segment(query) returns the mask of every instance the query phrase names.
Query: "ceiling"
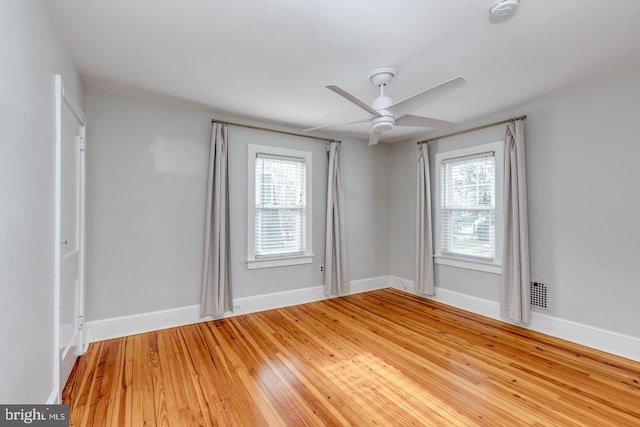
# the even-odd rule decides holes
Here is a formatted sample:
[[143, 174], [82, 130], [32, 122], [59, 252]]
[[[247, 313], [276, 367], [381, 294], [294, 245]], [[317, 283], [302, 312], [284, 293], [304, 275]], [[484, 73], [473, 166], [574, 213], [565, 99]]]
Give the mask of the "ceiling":
[[[605, 80], [640, 72], [640, 0], [595, 1], [591, 0], [521, 0], [519, 12], [511, 19], [501, 24], [489, 23], [488, 10], [492, 0], [386, 0], [332, 0], [314, 1], [292, 0], [46, 0], [87, 87], [202, 106], [215, 111], [303, 127], [310, 127], [366, 119], [369, 115], [323, 86], [336, 84], [368, 102], [377, 96], [377, 89], [365, 77], [374, 68], [389, 66], [397, 68], [398, 75], [385, 92], [396, 101], [456, 76], [466, 77], [468, 85], [413, 112], [417, 114], [460, 123], [504, 111], [553, 92], [567, 90], [597, 80]], [[381, 142], [395, 142], [425, 135], [433, 129], [397, 127], [384, 135]], [[326, 135], [369, 138], [369, 123], [324, 129]]]

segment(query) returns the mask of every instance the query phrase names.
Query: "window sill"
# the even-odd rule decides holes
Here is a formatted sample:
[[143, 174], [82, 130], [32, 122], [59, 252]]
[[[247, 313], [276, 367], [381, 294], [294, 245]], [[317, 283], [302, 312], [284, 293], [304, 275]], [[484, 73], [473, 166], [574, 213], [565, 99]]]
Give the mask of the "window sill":
[[441, 256], [434, 256], [434, 260], [435, 264], [445, 265], [453, 267], [461, 268], [485, 272], [488, 273], [500, 275], [502, 274], [502, 269], [501, 265], [479, 262], [481, 261], [466, 260], [454, 258], [449, 258]]
[[251, 259], [247, 260], [247, 269], [255, 269], [277, 267], [299, 265], [312, 263], [313, 254], [305, 254], [305, 255], [290, 257], [278, 257], [262, 259]]

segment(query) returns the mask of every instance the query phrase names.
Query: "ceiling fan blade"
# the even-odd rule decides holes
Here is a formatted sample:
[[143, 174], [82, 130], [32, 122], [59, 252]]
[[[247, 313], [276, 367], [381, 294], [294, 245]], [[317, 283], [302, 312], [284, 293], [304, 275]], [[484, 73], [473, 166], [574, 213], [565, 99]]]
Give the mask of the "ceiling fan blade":
[[373, 131], [371, 135], [369, 140], [369, 144], [367, 145], [371, 146], [377, 144], [382, 134], [382, 132]]
[[457, 77], [450, 80], [425, 90], [396, 103], [386, 109], [398, 118], [407, 114], [430, 102], [459, 88], [467, 84], [467, 81], [461, 77]]
[[335, 127], [361, 123], [368, 122], [372, 119], [369, 118], [356, 121], [338, 124], [325, 125], [307, 129], [304, 129], [305, 132], [308, 132], [317, 130], [331, 127]]
[[395, 126], [411, 126], [422, 127], [437, 128], [450, 129], [454, 127], [455, 123], [447, 121], [430, 118], [426, 117], [418, 116], [408, 114], [401, 117], [395, 121]]
[[368, 112], [375, 115], [379, 115], [379, 113], [374, 109], [366, 103], [343, 89], [335, 85], [328, 85], [325, 87], [340, 95], [351, 102]]

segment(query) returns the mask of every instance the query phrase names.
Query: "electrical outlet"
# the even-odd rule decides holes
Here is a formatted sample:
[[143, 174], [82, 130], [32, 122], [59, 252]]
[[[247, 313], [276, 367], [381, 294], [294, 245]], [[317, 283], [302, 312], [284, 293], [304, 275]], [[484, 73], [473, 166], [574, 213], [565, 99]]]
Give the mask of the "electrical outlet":
[[319, 269], [320, 273], [324, 273], [325, 272], [324, 267], [324, 265], [320, 265]]

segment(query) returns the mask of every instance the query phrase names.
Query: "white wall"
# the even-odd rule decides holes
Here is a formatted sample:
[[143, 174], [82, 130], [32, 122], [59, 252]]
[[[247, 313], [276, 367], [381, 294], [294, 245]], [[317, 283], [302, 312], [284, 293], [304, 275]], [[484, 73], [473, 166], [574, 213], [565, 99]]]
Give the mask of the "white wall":
[[[640, 297], [640, 269], [638, 244], [640, 233], [637, 164], [640, 153], [637, 135], [637, 119], [640, 115], [640, 78], [632, 77], [533, 102], [471, 124], [466, 127], [527, 113], [525, 128], [526, 137], [531, 265], [531, 279], [547, 283], [550, 291], [550, 314], [555, 317], [640, 338], [640, 311], [636, 308]], [[391, 275], [413, 280], [414, 252], [413, 241], [404, 241], [414, 234], [415, 146], [414, 141], [393, 145], [391, 191], [393, 195], [391, 233], [397, 237], [392, 244]], [[499, 301], [499, 276], [438, 265], [436, 272], [437, 287], [494, 301]], [[497, 127], [429, 144], [431, 152], [453, 149], [473, 143], [490, 142], [502, 137], [502, 128]]]
[[417, 173], [417, 148], [414, 142], [392, 144], [390, 156], [390, 206], [390, 271], [393, 275], [407, 279], [414, 280], [416, 228], [416, 195]]
[[208, 140], [210, 133], [210, 113], [88, 90], [87, 173], [87, 289], [86, 312], [88, 321], [193, 304], [199, 294], [196, 285], [200, 279], [203, 246], [204, 202], [208, 156]]
[[3, 0], [0, 4], [0, 143], [0, 363], [2, 370], [0, 385], [0, 403], [45, 403], [53, 392], [54, 334], [53, 304], [54, 278], [54, 148], [55, 144], [54, 99], [54, 74], [62, 73], [66, 92], [84, 107], [84, 89], [67, 50], [56, 29], [43, 2], [31, 0]]
[[[89, 321], [138, 314], [199, 304], [204, 228], [205, 181], [212, 112], [91, 90], [88, 94], [88, 113], [89, 117], [87, 159], [88, 177], [87, 246], [87, 317]], [[317, 286], [324, 282], [318, 267], [324, 263], [324, 234], [327, 155], [324, 142], [237, 127], [229, 127], [229, 151], [231, 238], [231, 268], [234, 297], [239, 298]], [[260, 144], [307, 150], [313, 152], [313, 264], [252, 270], [246, 269], [247, 247], [247, 144]], [[368, 147], [365, 141], [344, 139], [342, 145], [349, 268], [353, 280], [387, 275], [389, 270], [389, 169], [387, 159], [390, 146]], [[269, 127], [273, 125], [236, 118], [214, 115], [218, 118]]]
[[392, 148], [384, 143], [372, 147], [368, 146], [368, 141], [360, 141], [343, 138], [341, 164], [343, 183], [345, 208], [346, 246], [350, 280], [358, 280], [389, 275], [390, 268], [389, 252], [390, 248], [390, 194], [389, 190], [390, 174], [390, 163], [388, 159]]

